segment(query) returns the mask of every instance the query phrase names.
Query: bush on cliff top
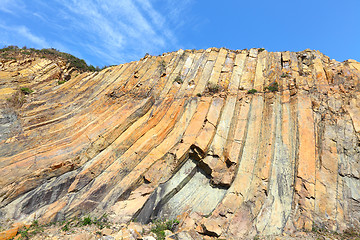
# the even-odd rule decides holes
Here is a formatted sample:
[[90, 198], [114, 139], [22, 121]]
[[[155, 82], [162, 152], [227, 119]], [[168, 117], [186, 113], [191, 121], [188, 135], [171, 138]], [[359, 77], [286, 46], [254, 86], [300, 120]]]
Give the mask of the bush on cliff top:
[[62, 52], [54, 48], [49, 48], [38, 50], [40, 49], [31, 48], [27, 48], [25, 45], [22, 49], [17, 46], [5, 46], [4, 48], [0, 49], [1, 56], [4, 58], [9, 59], [17, 59], [13, 57], [17, 54], [20, 55], [37, 55], [43, 58], [51, 58], [58, 57], [62, 58], [67, 61], [70, 65], [70, 67], [72, 67], [76, 68], [81, 71], [99, 71], [107, 67], [108, 66], [104, 66], [104, 68], [95, 67], [92, 65], [87, 65], [87, 64], [84, 59], [80, 59], [68, 53]]

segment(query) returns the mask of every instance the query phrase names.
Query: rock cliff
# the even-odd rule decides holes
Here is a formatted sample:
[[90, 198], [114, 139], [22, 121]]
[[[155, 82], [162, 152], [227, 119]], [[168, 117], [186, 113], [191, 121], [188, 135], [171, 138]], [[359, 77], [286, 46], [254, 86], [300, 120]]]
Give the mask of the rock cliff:
[[342, 62], [332, 60], [318, 51], [308, 50], [300, 52], [269, 52], [263, 49], [233, 50], [211, 48], [197, 51], [181, 50], [159, 56], [146, 56], [141, 60], [107, 68], [99, 72], [78, 72], [60, 60], [35, 57], [22, 60], [2, 60], [0, 68], [0, 220], [4, 227], [8, 219], [24, 222], [36, 219], [43, 223], [89, 214], [96, 216], [107, 212], [112, 221], [123, 222], [134, 220], [144, 223], [160, 218], [180, 220], [180, 231], [195, 231], [203, 235], [238, 239], [259, 235], [271, 235], [312, 229], [316, 226], [339, 232], [360, 227], [360, 63], [353, 60]]

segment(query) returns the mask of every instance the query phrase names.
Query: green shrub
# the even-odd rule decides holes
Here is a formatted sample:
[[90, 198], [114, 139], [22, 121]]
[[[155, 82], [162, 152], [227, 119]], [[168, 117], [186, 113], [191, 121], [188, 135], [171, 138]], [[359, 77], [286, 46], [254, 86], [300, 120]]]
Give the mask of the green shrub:
[[154, 226], [151, 230], [151, 231], [156, 234], [158, 240], [164, 240], [165, 238], [165, 230], [175, 231], [179, 223], [180, 222], [176, 219], [172, 220], [161, 219], [160, 219], [153, 221]]
[[108, 219], [106, 213], [99, 218], [92, 218], [89, 216], [85, 217], [81, 220], [79, 221], [77, 225], [83, 226], [92, 225], [94, 224], [95, 225], [100, 229], [102, 229], [106, 227], [109, 227]]
[[275, 92], [279, 90], [279, 87], [277, 82], [275, 82], [271, 83], [268, 87], [264, 88], [267, 89], [271, 92]]
[[59, 80], [58, 83], [60, 85], [65, 83], [67, 81], [63, 80]]
[[158, 66], [160, 74], [160, 76], [164, 76], [166, 73], [166, 64], [164, 60], [162, 60], [158, 62]]
[[86, 216], [88, 217], [84, 217], [80, 223], [80, 225], [85, 226], [94, 224], [93, 223], [93, 221], [90, 216]]
[[8, 46], [3, 47], [5, 48], [0, 49], [0, 52], [9, 51], [14, 51], [19, 50], [19, 47], [17, 46], [12, 45]]
[[216, 93], [220, 91], [220, 86], [216, 84], [208, 84], [207, 87], [208, 92], [212, 93]]
[[71, 223], [67, 222], [61, 229], [62, 231], [66, 232], [70, 230], [69, 225]]
[[93, 65], [89, 65], [88, 67], [89, 71], [94, 71], [92, 72], [96, 71], [96, 69]]
[[259, 53], [265, 50], [264, 48], [259, 48], [258, 51]]
[[106, 213], [99, 218], [88, 216], [81, 218], [83, 219], [75, 218], [71, 219], [67, 221], [64, 221], [60, 224], [62, 225], [61, 230], [66, 232], [70, 230], [72, 226], [73, 227], [86, 226], [95, 225], [100, 229], [102, 229], [106, 227], [108, 228], [110, 227], [110, 223], [109, 222]]
[[44, 231], [42, 227], [42, 226], [39, 225], [38, 220], [34, 220], [30, 226], [28, 228], [26, 227], [23, 228], [18, 231], [18, 234], [21, 235], [20, 239], [29, 239], [33, 236], [39, 233]]
[[248, 94], [253, 94], [257, 92], [257, 90], [255, 89], [250, 89], [252, 90], [248, 90]]
[[26, 87], [22, 87], [20, 90], [25, 94], [30, 94], [34, 91]]

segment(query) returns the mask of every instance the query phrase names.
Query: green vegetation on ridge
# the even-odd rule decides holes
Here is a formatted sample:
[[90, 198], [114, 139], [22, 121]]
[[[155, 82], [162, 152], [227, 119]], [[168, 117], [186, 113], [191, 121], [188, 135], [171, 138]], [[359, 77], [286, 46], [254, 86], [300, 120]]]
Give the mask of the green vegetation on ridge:
[[82, 59], [76, 57], [68, 53], [62, 52], [54, 48], [46, 48], [42, 49], [28, 48], [26, 47], [20, 48], [17, 46], [6, 46], [0, 50], [0, 58], [11, 60], [17, 60], [16, 56], [22, 55], [31, 56], [37, 56], [43, 58], [47, 58], [52, 59], [57, 57], [61, 58], [65, 60], [69, 63], [71, 67], [77, 68], [78, 70], [83, 72], [86, 71], [100, 71], [108, 66], [101, 68], [97, 66], [89, 65]]

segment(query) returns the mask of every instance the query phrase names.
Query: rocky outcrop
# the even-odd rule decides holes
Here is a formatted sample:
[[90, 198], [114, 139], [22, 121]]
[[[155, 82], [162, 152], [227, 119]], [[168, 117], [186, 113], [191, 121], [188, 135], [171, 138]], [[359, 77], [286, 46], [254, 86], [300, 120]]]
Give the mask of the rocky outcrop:
[[[195, 231], [204, 235], [236, 239], [262, 235], [272, 235], [312, 229], [315, 226], [341, 232], [351, 228], [360, 228], [360, 94], [360, 63], [350, 60], [341, 63], [330, 59], [317, 51], [307, 50], [300, 52], [269, 52], [256, 49], [234, 51], [213, 48], [199, 51], [181, 50], [159, 56], [147, 56], [139, 61], [106, 68], [100, 72], [77, 72], [54, 60], [35, 58], [24, 61], [3, 61], [0, 67], [0, 220], [4, 225], [7, 219], [24, 222], [36, 219], [44, 223], [87, 214], [102, 215], [105, 211], [114, 222], [127, 222], [135, 219], [145, 224], [156, 218], [179, 218], [181, 231]], [[34, 92], [21, 91], [25, 86]]]

